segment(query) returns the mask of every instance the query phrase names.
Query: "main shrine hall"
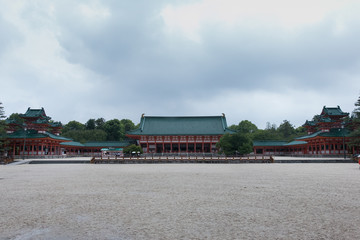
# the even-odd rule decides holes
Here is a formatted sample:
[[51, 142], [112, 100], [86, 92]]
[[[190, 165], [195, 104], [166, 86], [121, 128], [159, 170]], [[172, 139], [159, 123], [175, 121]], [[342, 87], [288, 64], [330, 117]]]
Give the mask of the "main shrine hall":
[[178, 152], [193, 153], [199, 152], [206, 153], [216, 153], [217, 149], [216, 144], [223, 135], [227, 133], [234, 133], [232, 130], [228, 129], [226, 119], [224, 114], [219, 116], [183, 116], [177, 117], [155, 116], [146, 116], [143, 114], [140, 121], [140, 127], [137, 129], [127, 133], [127, 137], [135, 139], [142, 148], [144, 153], [180, 153]]

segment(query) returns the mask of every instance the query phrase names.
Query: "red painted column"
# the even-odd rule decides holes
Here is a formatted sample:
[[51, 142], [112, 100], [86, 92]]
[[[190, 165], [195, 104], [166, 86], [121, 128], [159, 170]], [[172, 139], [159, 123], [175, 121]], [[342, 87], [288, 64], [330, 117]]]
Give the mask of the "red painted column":
[[173, 141], [172, 136], [169, 136], [170, 140], [170, 152], [172, 153], [173, 152], [172, 147], [172, 139]]
[[16, 150], [15, 152], [16, 146], [15, 141], [13, 144], [13, 156], [15, 156]]
[[31, 145], [32, 147], [31, 143], [28, 144], [28, 148], [27, 155], [29, 156], [30, 155]]
[[155, 151], [156, 154], [157, 152], [157, 140], [155, 135], [154, 137]]
[[162, 141], [162, 150], [163, 154], [165, 151], [165, 147], [164, 144], [165, 146], [164, 137], [161, 137]]
[[202, 136], [202, 151], [204, 154], [204, 136]]

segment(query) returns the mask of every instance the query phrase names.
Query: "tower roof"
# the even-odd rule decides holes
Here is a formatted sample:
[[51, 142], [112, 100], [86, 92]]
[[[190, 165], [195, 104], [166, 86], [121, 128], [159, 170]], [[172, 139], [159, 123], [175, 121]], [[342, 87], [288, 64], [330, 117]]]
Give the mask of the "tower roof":
[[44, 119], [46, 121], [52, 119], [46, 115], [44, 108], [38, 109], [32, 109], [29, 107], [26, 112], [25, 114], [20, 114], [20, 118], [21, 117], [25, 119]]
[[233, 133], [233, 131], [227, 128], [226, 119], [224, 115], [220, 116], [182, 116], [178, 117], [158, 116], [146, 116], [142, 115], [139, 128], [135, 130], [128, 132], [128, 135], [222, 135], [226, 133]]
[[328, 107], [324, 106], [322, 111], [321, 115], [334, 116], [348, 116], [349, 114], [350, 113], [343, 112], [339, 106], [335, 107]]

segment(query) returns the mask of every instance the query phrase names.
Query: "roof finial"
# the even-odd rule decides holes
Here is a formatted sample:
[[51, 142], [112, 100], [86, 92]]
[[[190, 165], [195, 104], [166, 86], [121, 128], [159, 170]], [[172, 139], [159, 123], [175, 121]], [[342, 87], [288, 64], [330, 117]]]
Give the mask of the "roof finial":
[[141, 118], [143, 118], [145, 114], [144, 112], [141, 116]]
[[225, 115], [226, 114], [222, 113], [222, 116], [225, 117]]

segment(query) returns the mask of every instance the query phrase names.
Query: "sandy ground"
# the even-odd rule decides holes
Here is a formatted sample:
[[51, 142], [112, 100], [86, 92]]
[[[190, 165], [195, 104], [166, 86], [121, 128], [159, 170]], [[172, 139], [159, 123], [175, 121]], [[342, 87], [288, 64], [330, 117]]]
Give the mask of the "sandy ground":
[[211, 164], [143, 164], [121, 165], [115, 164], [105, 165], [75, 164], [27, 165], [0, 166], [0, 239], [187, 239], [360, 239], [360, 171], [357, 164], [316, 164]]

